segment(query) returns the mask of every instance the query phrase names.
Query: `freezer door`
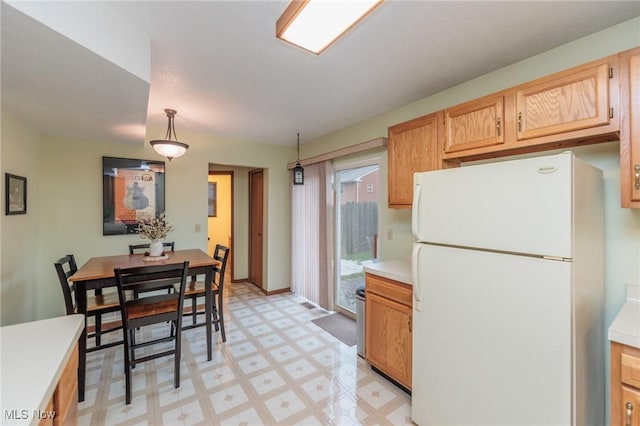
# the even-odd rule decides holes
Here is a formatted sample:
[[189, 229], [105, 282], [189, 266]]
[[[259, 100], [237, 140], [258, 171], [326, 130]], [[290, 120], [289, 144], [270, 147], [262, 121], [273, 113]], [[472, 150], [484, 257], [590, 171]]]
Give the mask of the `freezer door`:
[[568, 152], [557, 155], [456, 168], [415, 174], [412, 225], [415, 241], [485, 248], [504, 251], [572, 258], [572, 198], [573, 154]]
[[417, 425], [572, 425], [572, 314], [571, 263], [537, 258], [426, 245], [414, 251], [418, 281], [414, 283], [414, 291], [419, 292], [420, 304], [414, 304], [413, 324], [412, 419]]

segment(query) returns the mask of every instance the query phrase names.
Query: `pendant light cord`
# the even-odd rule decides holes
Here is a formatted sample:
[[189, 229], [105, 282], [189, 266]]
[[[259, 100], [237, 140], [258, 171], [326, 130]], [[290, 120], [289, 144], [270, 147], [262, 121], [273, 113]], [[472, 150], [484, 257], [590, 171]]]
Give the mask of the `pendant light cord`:
[[165, 110], [167, 116], [169, 121], [168, 124], [167, 133], [166, 131], [165, 139], [171, 141], [172, 139], [171, 137], [173, 133], [173, 136], [175, 141], [179, 141], [178, 140], [175, 130], [174, 123], [175, 111], [171, 110]]
[[297, 161], [299, 164], [299, 132], [297, 135]]

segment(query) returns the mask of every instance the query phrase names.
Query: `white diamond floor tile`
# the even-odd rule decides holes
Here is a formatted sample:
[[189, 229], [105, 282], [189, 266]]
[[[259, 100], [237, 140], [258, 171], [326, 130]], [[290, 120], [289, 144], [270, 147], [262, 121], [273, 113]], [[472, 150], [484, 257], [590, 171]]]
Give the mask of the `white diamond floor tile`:
[[[137, 365], [132, 374], [132, 404], [124, 404], [124, 378], [122, 345], [87, 354], [87, 379], [84, 402], [79, 404], [78, 421], [79, 426], [110, 425], [235, 425], [248, 426], [271, 425], [410, 425], [410, 396], [371, 370], [367, 362], [357, 357], [356, 348], [347, 346], [310, 321], [327, 314], [319, 308], [308, 309], [299, 305], [305, 300], [291, 294], [266, 296], [253, 285], [246, 283], [232, 283], [225, 286], [225, 320], [227, 341], [223, 343], [218, 332], [213, 335], [213, 359], [207, 362], [205, 327], [183, 331], [183, 351], [181, 359], [181, 387], [173, 387], [173, 360], [169, 356]], [[154, 335], [164, 330], [160, 327], [153, 331], [143, 331], [142, 337]], [[117, 331], [104, 339], [120, 339]]]

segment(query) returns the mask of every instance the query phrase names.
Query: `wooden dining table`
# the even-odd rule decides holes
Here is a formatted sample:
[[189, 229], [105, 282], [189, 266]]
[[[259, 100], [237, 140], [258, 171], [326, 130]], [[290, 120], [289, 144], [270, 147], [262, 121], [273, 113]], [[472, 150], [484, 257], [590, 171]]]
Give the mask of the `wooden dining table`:
[[[205, 282], [211, 282], [213, 267], [219, 262], [200, 249], [188, 249], [166, 252], [168, 258], [164, 260], [145, 261], [145, 254], [104, 256], [92, 257], [74, 274], [68, 279], [76, 284], [76, 296], [77, 312], [86, 316], [87, 302], [87, 290], [98, 290], [116, 286], [114, 269], [162, 264], [189, 262], [189, 269], [188, 276], [205, 274]], [[87, 331], [85, 326], [79, 341], [78, 394], [79, 401], [84, 401], [86, 370]], [[212, 286], [205, 286], [205, 310], [207, 318], [211, 318], [212, 310]], [[212, 327], [211, 320], [206, 320], [207, 352], [208, 360], [212, 360]]]

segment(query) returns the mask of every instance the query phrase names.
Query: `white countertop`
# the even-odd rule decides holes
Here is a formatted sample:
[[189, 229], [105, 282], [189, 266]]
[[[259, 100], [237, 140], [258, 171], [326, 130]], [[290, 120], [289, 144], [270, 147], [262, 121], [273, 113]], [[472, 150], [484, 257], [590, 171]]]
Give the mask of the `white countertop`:
[[0, 329], [1, 359], [1, 391], [0, 425], [37, 425], [40, 420], [34, 415], [34, 411], [45, 411], [64, 369], [72, 354], [84, 326], [84, 315], [71, 315], [66, 316], [2, 327]]
[[608, 335], [608, 340], [631, 346], [640, 349], [640, 286], [634, 285], [627, 285], [627, 297], [625, 302], [621, 309], [609, 328]]
[[412, 286], [411, 271], [411, 265], [409, 260], [405, 259], [400, 259], [396, 260], [386, 261], [364, 265], [365, 272], [380, 276], [407, 284]]

